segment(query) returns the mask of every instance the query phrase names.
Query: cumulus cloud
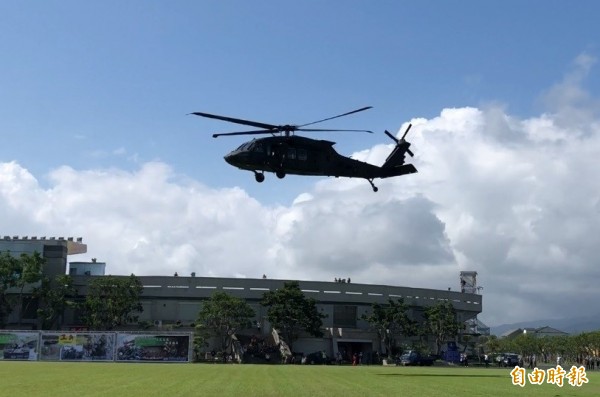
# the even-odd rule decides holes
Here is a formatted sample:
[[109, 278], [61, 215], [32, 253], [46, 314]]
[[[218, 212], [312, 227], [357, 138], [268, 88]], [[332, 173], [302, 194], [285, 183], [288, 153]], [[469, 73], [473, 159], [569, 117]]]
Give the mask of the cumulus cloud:
[[[3, 229], [15, 231], [7, 234], [65, 235], [84, 236], [90, 255], [108, 262], [107, 271], [114, 274], [163, 275], [177, 271], [184, 273], [195, 271], [199, 274], [214, 275], [251, 274], [250, 270], [260, 265], [271, 238], [272, 217], [269, 209], [262, 208], [260, 204], [238, 188], [215, 190], [177, 176], [170, 167], [162, 163], [146, 163], [134, 174], [118, 170], [96, 170], [78, 171], [65, 166], [50, 173], [52, 188], [41, 190], [34, 177], [16, 163], [8, 163], [1, 166], [0, 191], [3, 197], [3, 211], [13, 214], [14, 222], [3, 222]], [[25, 220], [27, 226], [23, 226], [17, 219]]]
[[[239, 188], [215, 189], [176, 173], [168, 164], [157, 162], [142, 164], [134, 173], [118, 169], [76, 170], [66, 166], [50, 171], [48, 188], [42, 188], [37, 178], [16, 162], [0, 163], [0, 213], [4, 234], [83, 236], [91, 256], [107, 262], [107, 273], [147, 275], [195, 274], [208, 276], [257, 277], [316, 280], [352, 277], [353, 282], [436, 288], [457, 287], [460, 270], [477, 270], [484, 297], [483, 319], [493, 325], [505, 322], [586, 314], [587, 308], [572, 303], [593, 300], [597, 293], [595, 282], [600, 274], [596, 265], [597, 239], [600, 234], [600, 184], [595, 166], [600, 155], [600, 130], [597, 101], [583, 86], [595, 60], [586, 54], [579, 57], [565, 79], [544, 93], [548, 112], [522, 120], [509, 114], [502, 105], [443, 109], [437, 118], [409, 120], [414, 124], [408, 138], [412, 142], [418, 174], [378, 181], [379, 193], [373, 193], [365, 181], [349, 179], [322, 179], [288, 206], [266, 206]], [[379, 145], [352, 155], [356, 158], [381, 165], [392, 145]], [[396, 134], [403, 134], [408, 122]]]

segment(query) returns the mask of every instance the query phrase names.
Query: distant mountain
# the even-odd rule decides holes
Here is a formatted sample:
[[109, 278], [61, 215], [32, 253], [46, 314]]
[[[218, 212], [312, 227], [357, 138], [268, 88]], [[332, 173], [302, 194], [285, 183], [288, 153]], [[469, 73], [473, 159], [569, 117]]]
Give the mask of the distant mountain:
[[535, 320], [509, 324], [504, 324], [491, 327], [491, 334], [499, 336], [503, 335], [505, 332], [521, 328], [535, 328], [549, 326], [558, 330], [566, 332], [570, 334], [578, 334], [582, 332], [587, 332], [600, 330], [600, 314], [596, 314], [584, 317], [570, 318], [557, 319]]

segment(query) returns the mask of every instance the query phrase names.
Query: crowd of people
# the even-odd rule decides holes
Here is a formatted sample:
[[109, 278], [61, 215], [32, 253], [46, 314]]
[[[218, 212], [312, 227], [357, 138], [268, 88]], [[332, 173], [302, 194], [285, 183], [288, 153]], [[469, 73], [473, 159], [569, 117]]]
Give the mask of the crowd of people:
[[589, 370], [600, 369], [600, 357], [586, 356], [588, 357], [582, 357], [580, 360], [579, 364], [583, 366], [585, 366], [586, 370]]
[[270, 343], [266, 340], [255, 335], [253, 335], [248, 342], [242, 345], [243, 352], [242, 350], [243, 355], [248, 357], [252, 359], [254, 358], [263, 359], [266, 361], [274, 360], [279, 352], [279, 347], [274, 345]]

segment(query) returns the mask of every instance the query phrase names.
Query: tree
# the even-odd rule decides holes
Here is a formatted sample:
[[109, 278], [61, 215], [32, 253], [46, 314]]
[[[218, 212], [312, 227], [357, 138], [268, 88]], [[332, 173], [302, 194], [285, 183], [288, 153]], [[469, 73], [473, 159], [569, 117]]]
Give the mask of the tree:
[[83, 304], [83, 320], [86, 325], [95, 330], [110, 330], [117, 326], [137, 321], [138, 317], [136, 313], [141, 313], [143, 309], [140, 302], [140, 298], [143, 288], [141, 281], [133, 274], [127, 278], [111, 276], [104, 276], [95, 278], [89, 283], [87, 295]]
[[550, 358], [550, 357], [554, 352], [554, 344], [553, 340], [554, 338], [555, 337], [546, 335], [540, 338], [539, 339], [539, 344], [540, 352], [542, 355], [542, 359], [539, 361], [548, 362]]
[[362, 319], [368, 322], [376, 331], [380, 339], [386, 348], [388, 358], [392, 359], [392, 351], [395, 344], [396, 337], [402, 335], [407, 336], [411, 336], [415, 334], [416, 330], [415, 326], [416, 322], [410, 319], [407, 314], [408, 308], [401, 297], [396, 301], [389, 299], [387, 304], [373, 303], [371, 311], [369, 315], [363, 314]]
[[574, 357], [574, 350], [572, 346], [572, 336], [565, 335], [561, 335], [553, 338], [554, 345], [553, 348], [555, 354], [563, 358], [563, 360], [568, 356]]
[[530, 333], [521, 333], [512, 340], [515, 352], [517, 352], [523, 356], [525, 361], [529, 363], [528, 358], [535, 354], [539, 355], [541, 351], [540, 347], [539, 338], [535, 336]]
[[15, 287], [19, 292], [16, 300], [18, 311], [18, 324], [21, 325], [24, 310], [23, 306], [24, 294], [26, 287], [40, 281], [42, 274], [42, 267], [45, 261], [43, 257], [36, 251], [32, 254], [22, 253], [19, 258], [12, 256], [8, 250], [0, 254], [0, 326], [4, 326], [6, 319], [13, 309], [13, 302], [8, 298], [7, 289]]
[[501, 343], [496, 335], [482, 335], [478, 337], [477, 345], [482, 349], [485, 354], [498, 353], [501, 349], [500, 350]]
[[273, 291], [269, 291], [264, 294], [261, 304], [268, 308], [267, 313], [267, 318], [271, 325], [279, 331], [293, 353], [293, 343], [299, 336], [302, 331], [306, 332], [315, 337], [323, 337], [323, 332], [321, 331], [322, 321], [326, 316], [318, 312], [316, 305], [316, 300], [310, 298], [306, 298], [302, 292], [297, 281], [285, 282], [284, 287]]
[[590, 356], [595, 356], [595, 352], [592, 333], [588, 332], [583, 332], [576, 335], [571, 336], [572, 346], [578, 358], [582, 360]]
[[254, 310], [243, 300], [230, 295], [224, 292], [215, 292], [210, 299], [204, 302], [202, 308], [199, 313], [196, 325], [197, 336], [200, 343], [204, 344], [204, 341], [207, 336], [214, 336], [220, 339], [222, 351], [227, 351], [230, 347], [233, 341], [232, 337], [238, 330], [251, 328], [251, 320], [255, 315]]
[[[25, 253], [21, 254], [19, 262], [20, 262], [20, 267], [18, 277], [15, 283], [15, 287], [19, 288], [18, 303], [19, 314], [18, 319], [18, 324], [21, 325], [24, 312], [27, 310], [23, 306], [24, 291], [26, 286], [39, 282], [42, 278], [42, 270], [45, 260], [37, 251], [30, 255]], [[27, 306], [29, 306], [29, 302]]]
[[37, 298], [39, 303], [37, 311], [38, 319], [41, 320], [41, 328], [44, 330], [52, 329], [57, 322], [60, 328], [61, 319], [66, 308], [75, 305], [73, 298], [76, 294], [76, 289], [73, 285], [73, 279], [68, 275], [58, 275], [54, 280], [44, 277], [39, 287], [34, 290], [33, 296]]
[[12, 309], [12, 305], [8, 297], [7, 290], [12, 287], [15, 287], [21, 267], [19, 260], [11, 255], [9, 251], [0, 252], [0, 328], [3, 328], [6, 324], [6, 320]]
[[427, 308], [424, 312], [425, 321], [424, 326], [427, 333], [434, 336], [438, 355], [440, 354], [442, 344], [450, 338], [454, 338], [460, 330], [464, 328], [463, 324], [457, 320], [456, 312], [451, 302], [447, 301], [442, 301], [433, 306]]

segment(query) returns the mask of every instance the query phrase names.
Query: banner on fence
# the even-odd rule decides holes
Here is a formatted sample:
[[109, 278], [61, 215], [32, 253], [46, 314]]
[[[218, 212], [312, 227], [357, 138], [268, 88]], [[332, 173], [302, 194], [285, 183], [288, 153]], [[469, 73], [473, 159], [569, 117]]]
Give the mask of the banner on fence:
[[151, 361], [174, 362], [188, 362], [190, 350], [190, 334], [143, 334], [117, 333], [117, 346], [116, 361]]
[[41, 336], [41, 349], [40, 360], [47, 360], [76, 361], [113, 361], [114, 357], [115, 341], [115, 334], [112, 332], [79, 332], [75, 333], [63, 332], [44, 332]]
[[20, 331], [2, 331], [0, 334], [0, 360], [38, 360], [38, 343], [39, 333], [35, 331], [34, 332]]

